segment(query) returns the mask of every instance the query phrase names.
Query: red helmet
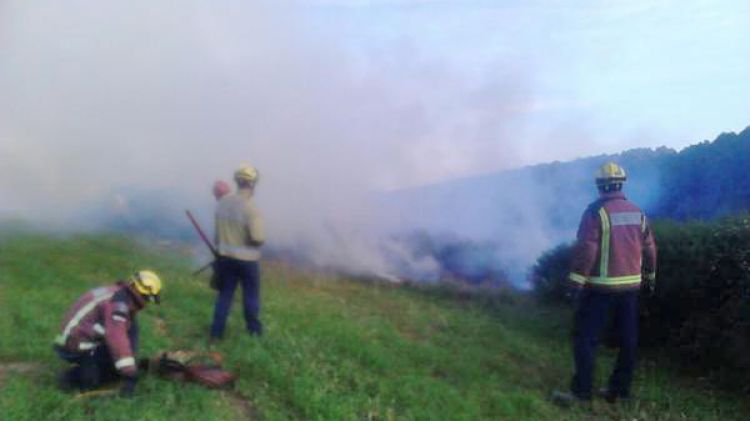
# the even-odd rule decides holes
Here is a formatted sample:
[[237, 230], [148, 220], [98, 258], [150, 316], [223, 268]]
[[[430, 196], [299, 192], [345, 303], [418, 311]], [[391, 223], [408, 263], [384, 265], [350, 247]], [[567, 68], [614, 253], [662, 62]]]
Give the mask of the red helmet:
[[231, 189], [228, 183], [222, 180], [219, 180], [214, 183], [212, 191], [217, 201], [226, 195], [229, 194]]

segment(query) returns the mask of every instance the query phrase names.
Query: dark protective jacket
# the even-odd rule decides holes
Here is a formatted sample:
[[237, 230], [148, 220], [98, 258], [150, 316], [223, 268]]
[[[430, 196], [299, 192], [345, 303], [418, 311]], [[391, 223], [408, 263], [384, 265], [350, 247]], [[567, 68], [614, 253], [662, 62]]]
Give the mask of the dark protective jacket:
[[115, 367], [122, 375], [129, 376], [135, 375], [137, 370], [133, 347], [128, 336], [128, 332], [131, 327], [137, 328], [134, 315], [144, 307], [145, 302], [141, 295], [131, 289], [129, 285], [123, 282], [113, 285], [100, 287], [90, 291], [81, 296], [69, 310], [65, 316], [61, 325], [61, 333], [55, 340], [55, 345], [71, 353], [88, 353], [100, 346], [106, 346], [114, 362]]
[[639, 289], [643, 271], [650, 280], [655, 280], [657, 251], [652, 231], [643, 212], [620, 192], [613, 192], [603, 194], [587, 208], [582, 217], [577, 236], [569, 278], [575, 284], [598, 289], [607, 290]]

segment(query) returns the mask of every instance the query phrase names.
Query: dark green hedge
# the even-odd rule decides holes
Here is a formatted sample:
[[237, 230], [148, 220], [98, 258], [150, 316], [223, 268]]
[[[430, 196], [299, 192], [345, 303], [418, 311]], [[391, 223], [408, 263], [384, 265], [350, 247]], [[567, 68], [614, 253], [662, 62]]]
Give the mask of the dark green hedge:
[[[641, 303], [641, 346], [665, 348], [683, 362], [685, 367], [697, 373], [710, 373], [723, 383], [750, 392], [750, 215], [744, 214], [711, 222], [691, 222], [687, 223], [657, 222], [654, 227], [659, 254], [656, 295], [652, 297], [643, 296]], [[563, 300], [572, 246], [566, 244], [549, 251], [540, 258], [532, 272], [532, 281], [539, 297], [545, 300]]]

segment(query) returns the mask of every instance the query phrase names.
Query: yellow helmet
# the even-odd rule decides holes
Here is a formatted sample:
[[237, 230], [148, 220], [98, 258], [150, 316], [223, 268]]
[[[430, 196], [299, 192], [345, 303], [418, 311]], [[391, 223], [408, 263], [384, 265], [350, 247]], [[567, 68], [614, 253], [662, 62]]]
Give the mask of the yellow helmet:
[[617, 164], [613, 162], [607, 162], [599, 168], [596, 173], [595, 180], [597, 186], [604, 186], [614, 184], [622, 184], [627, 180], [627, 176], [625, 170]]
[[146, 298], [146, 300], [155, 302], [158, 304], [160, 301], [160, 295], [162, 288], [162, 283], [157, 274], [149, 270], [141, 270], [134, 274], [131, 280], [133, 286], [136, 291]]
[[238, 183], [242, 181], [247, 182], [256, 182], [259, 175], [257, 169], [249, 165], [244, 165], [234, 172], [234, 180]]

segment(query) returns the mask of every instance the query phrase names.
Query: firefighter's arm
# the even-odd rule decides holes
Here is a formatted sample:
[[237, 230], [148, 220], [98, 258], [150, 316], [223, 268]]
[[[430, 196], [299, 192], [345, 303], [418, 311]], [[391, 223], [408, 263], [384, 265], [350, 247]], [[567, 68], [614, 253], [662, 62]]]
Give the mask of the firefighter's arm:
[[644, 215], [642, 225], [643, 223], [643, 268], [646, 280], [650, 282], [652, 286], [655, 284], [656, 278], [657, 250], [653, 232]]
[[578, 229], [577, 240], [574, 247], [569, 280], [574, 287], [582, 287], [587, 281], [595, 264], [599, 249], [599, 245], [601, 236], [601, 225], [598, 214], [587, 210], [583, 215]]
[[257, 247], [262, 245], [265, 241], [265, 231], [262, 217], [256, 208], [251, 205], [246, 209], [247, 221], [247, 233], [250, 245]]
[[131, 318], [130, 311], [126, 303], [114, 301], [105, 306], [104, 317], [105, 315], [105, 341], [115, 367], [122, 376], [129, 378], [135, 378], [137, 374], [137, 368], [130, 341], [127, 333], [131, 324]]

